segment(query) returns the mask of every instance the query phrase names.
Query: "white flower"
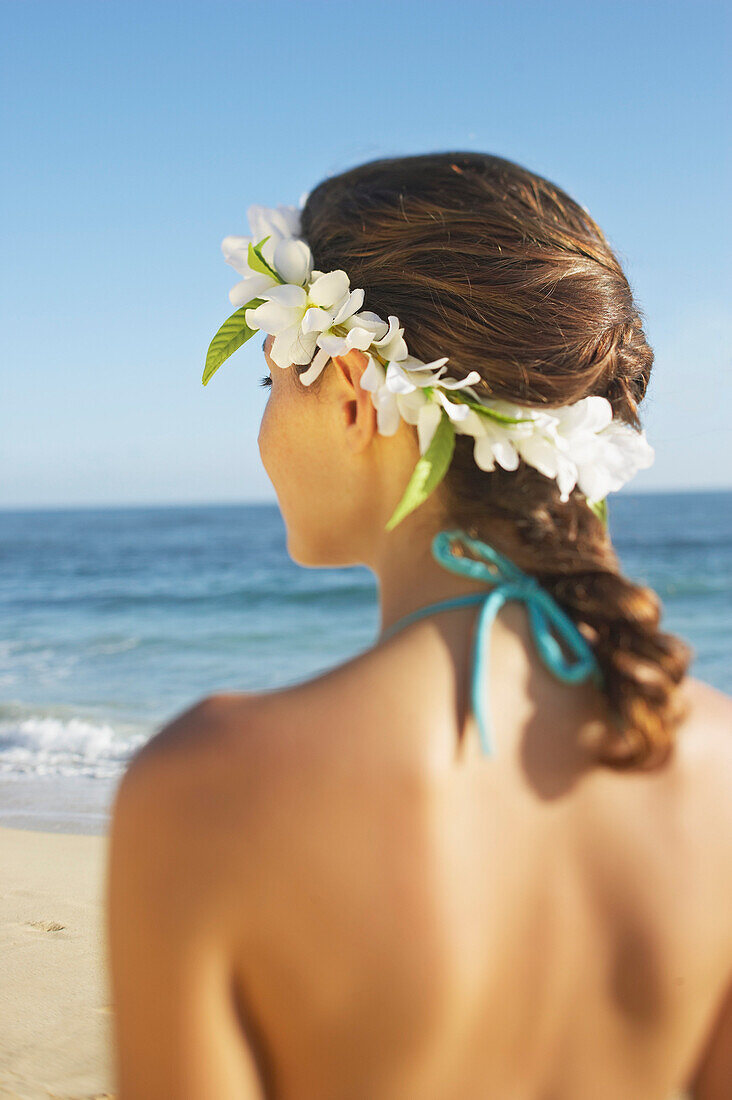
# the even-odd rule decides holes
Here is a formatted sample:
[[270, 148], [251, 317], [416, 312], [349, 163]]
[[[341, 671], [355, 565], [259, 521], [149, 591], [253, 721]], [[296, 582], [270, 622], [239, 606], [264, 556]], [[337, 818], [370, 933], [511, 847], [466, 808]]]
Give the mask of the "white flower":
[[417, 426], [420, 453], [424, 454], [431, 441], [441, 416], [440, 406], [445, 409], [452, 421], [460, 421], [469, 414], [469, 405], [452, 402], [438, 390], [434, 390], [432, 402], [424, 392], [425, 387], [440, 386], [450, 389], [457, 389], [471, 385], [480, 379], [479, 373], [474, 371], [461, 381], [442, 377], [447, 356], [426, 364], [409, 356], [389, 361], [386, 369], [370, 355], [369, 363], [360, 380], [361, 387], [372, 392], [372, 401], [377, 410], [377, 426], [380, 434], [391, 435], [397, 431], [400, 417]]
[[649, 467], [655, 459], [655, 450], [647, 441], [645, 431], [638, 431], [628, 424], [613, 419], [597, 436], [594, 452], [578, 458], [579, 470], [578, 484], [581, 490], [589, 499], [600, 500], [610, 492], [616, 491], [632, 478], [639, 469]]
[[239, 308], [257, 297], [264, 297], [267, 292], [280, 284], [272, 276], [252, 270], [248, 264], [248, 253], [249, 243], [256, 244], [268, 237], [261, 249], [264, 259], [282, 278], [283, 282], [301, 286], [311, 277], [313, 265], [312, 254], [306, 242], [298, 238], [300, 217], [296, 207], [283, 206], [273, 209], [252, 204], [247, 213], [252, 232], [251, 236], [228, 236], [223, 239], [221, 246], [225, 261], [237, 270], [245, 278], [228, 292], [232, 305]]
[[556, 408], [528, 407], [495, 400], [488, 403], [491, 408], [514, 417], [526, 418], [528, 422], [514, 424], [497, 422], [473, 412], [456, 430], [475, 436], [474, 457], [478, 467], [489, 471], [495, 468], [495, 461], [508, 470], [517, 468], [519, 457], [548, 477], [557, 480], [561, 500], [566, 502], [576, 484], [588, 499], [599, 500], [628, 481], [640, 467], [650, 465], [654, 459], [654, 452], [645, 439], [645, 434], [612, 419], [612, 407], [606, 398], [591, 395], [570, 405]]
[[248, 207], [247, 215], [253, 235], [259, 240], [271, 234], [281, 239], [290, 238], [300, 239], [300, 211], [297, 206], [280, 204], [276, 207], [268, 207], [258, 204], [253, 204]]
[[[342, 326], [348, 330], [346, 336], [341, 336], [331, 333], [323, 335], [319, 341], [319, 347], [331, 357], [344, 355], [354, 347], [365, 352], [372, 344], [377, 347], [377, 341], [390, 327], [375, 314], [367, 311], [355, 313], [344, 321]], [[397, 320], [390, 317], [390, 323]]]
[[[389, 314], [387, 330], [372, 342], [383, 359], [387, 361], [405, 360], [410, 358], [403, 336], [404, 329], [399, 324], [398, 317]], [[371, 316], [376, 318], [376, 314]]]
[[589, 500], [598, 500], [622, 486], [641, 467], [652, 463], [655, 455], [643, 436], [629, 425], [614, 421], [610, 402], [602, 396], [591, 395], [568, 406], [541, 410], [532, 436], [516, 444], [523, 458], [549, 477], [556, 478], [560, 491], [560, 500], [566, 501], [576, 484]]
[[[332, 357], [345, 355], [353, 348], [363, 351], [373, 347], [384, 357], [387, 349], [395, 353], [391, 358], [397, 358], [397, 353], [407, 355], [407, 348], [401, 336], [403, 329], [398, 329], [398, 318], [390, 316], [388, 325], [376, 314], [368, 311], [360, 312], [353, 311], [352, 315], [346, 316], [338, 323], [347, 330], [346, 335], [342, 336], [329, 331], [320, 333], [316, 342], [320, 350], [315, 357], [309, 370], [299, 379], [307, 385], [317, 377]], [[359, 299], [354, 301], [355, 308], [359, 309], [363, 301], [364, 290], [352, 291], [352, 295], [360, 295]]]
[[[506, 470], [515, 470], [520, 459], [514, 442], [522, 437], [528, 437], [533, 430], [533, 423], [506, 424], [477, 413], [471, 409], [468, 416], [455, 428], [459, 433], [472, 435], [475, 441], [473, 451], [476, 466], [486, 471], [494, 470], [496, 461]], [[531, 410], [511, 403], [502, 399], [494, 399], [489, 402], [481, 400], [481, 404], [507, 416], [527, 418], [531, 418]]]
[[516, 448], [523, 459], [546, 476], [556, 480], [560, 490], [560, 499], [566, 502], [577, 481], [577, 466], [566, 450], [566, 443], [555, 434], [552, 436], [546, 429], [538, 428], [531, 435], [516, 441]]
[[[477, 394], [471, 387], [482, 379], [476, 370], [462, 380], [445, 376], [447, 356], [425, 363], [410, 355], [398, 317], [389, 314], [388, 323], [374, 313], [363, 309], [364, 289], [351, 289], [347, 273], [341, 269], [325, 273], [314, 269], [312, 252], [300, 235], [301, 213], [309, 194], [302, 193], [299, 207], [281, 205], [275, 208], [253, 205], [247, 210], [252, 236], [226, 236], [221, 245], [225, 260], [244, 278], [228, 294], [233, 305], [240, 308], [255, 299], [262, 299], [261, 305], [245, 309], [246, 325], [275, 336], [269, 355], [277, 365], [311, 364], [299, 378], [306, 386], [317, 378], [331, 358], [358, 348], [369, 359], [359, 385], [371, 393], [380, 435], [394, 435], [401, 419], [416, 427], [420, 454], [425, 455], [445, 412], [455, 433], [473, 436], [473, 456], [479, 469], [493, 471], [497, 463], [506, 470], [515, 470], [521, 459], [558, 483], [561, 501], [567, 501], [576, 485], [590, 501], [598, 501], [627, 482], [638, 469], [652, 465], [655, 455], [643, 432], [615, 419], [608, 399], [592, 394], [568, 406], [526, 406]], [[261, 254], [272, 272], [259, 272], [249, 266], [249, 245], [262, 243]], [[483, 413], [461, 401], [450, 400], [449, 392], [459, 389], [487, 411]]]
[[[348, 277], [344, 271], [337, 270], [329, 273], [312, 272], [313, 278], [307, 289], [287, 283], [273, 287], [262, 294], [267, 300], [254, 309], [247, 309], [245, 315], [247, 325], [254, 329], [259, 329], [275, 336], [269, 355], [278, 366], [285, 368], [293, 364], [309, 364], [316, 349], [318, 336], [344, 320], [359, 307], [363, 299], [363, 291], [350, 292]], [[306, 372], [300, 378], [305, 379], [310, 372]]]
[[597, 433], [603, 429], [612, 418], [612, 408], [605, 398], [593, 395], [567, 406], [552, 408], [537, 407], [533, 411], [531, 431], [526, 433], [516, 433], [514, 444], [520, 456], [546, 476], [556, 480], [560, 491], [560, 499], [566, 503], [578, 480], [580, 459], [592, 461], [597, 448]]

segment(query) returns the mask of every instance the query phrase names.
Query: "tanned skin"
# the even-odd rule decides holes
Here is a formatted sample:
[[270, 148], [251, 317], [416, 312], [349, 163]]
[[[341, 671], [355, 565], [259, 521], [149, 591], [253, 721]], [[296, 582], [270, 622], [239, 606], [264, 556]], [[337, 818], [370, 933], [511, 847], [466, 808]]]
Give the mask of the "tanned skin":
[[[603, 700], [593, 686], [561, 684], [542, 664], [532, 640], [525, 605], [504, 604], [492, 628], [488, 685], [495, 754], [483, 756], [469, 697], [472, 646], [478, 611], [473, 605], [429, 616], [311, 681], [277, 691], [209, 696], [175, 718], [135, 756], [118, 789], [113, 810], [108, 877], [108, 947], [113, 990], [118, 1100], [175, 1097], [182, 1100], [597, 1100], [676, 1100], [684, 1087], [692, 1100], [728, 1100], [732, 1066], [732, 699], [691, 676], [681, 687], [690, 704], [669, 763], [652, 772], [619, 772], [594, 764], [589, 746], [607, 718]], [[370, 396], [357, 385], [366, 359], [355, 351], [337, 360], [319, 394], [303, 394], [291, 372], [267, 359], [273, 381], [258, 440], [286, 522], [289, 554], [304, 566], [366, 564], [379, 580], [380, 632], [416, 607], [486, 587], [446, 572], [430, 557], [430, 538], [443, 524], [438, 493], [390, 533], [383, 531], [418, 458], [413, 430], [403, 424], [393, 438], [378, 435]]]

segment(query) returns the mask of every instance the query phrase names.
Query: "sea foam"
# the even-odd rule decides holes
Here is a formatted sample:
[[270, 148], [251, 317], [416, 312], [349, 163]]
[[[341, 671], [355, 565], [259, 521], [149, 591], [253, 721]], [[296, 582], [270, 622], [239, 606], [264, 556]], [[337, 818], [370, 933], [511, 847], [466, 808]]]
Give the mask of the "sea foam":
[[38, 707], [31, 713], [27, 707], [6, 705], [0, 708], [0, 775], [8, 777], [26, 775], [86, 776], [91, 778], [108, 779], [122, 775], [133, 752], [148, 739], [153, 730], [125, 725], [117, 728], [109, 722], [74, 715], [60, 716], [56, 713], [45, 713]]

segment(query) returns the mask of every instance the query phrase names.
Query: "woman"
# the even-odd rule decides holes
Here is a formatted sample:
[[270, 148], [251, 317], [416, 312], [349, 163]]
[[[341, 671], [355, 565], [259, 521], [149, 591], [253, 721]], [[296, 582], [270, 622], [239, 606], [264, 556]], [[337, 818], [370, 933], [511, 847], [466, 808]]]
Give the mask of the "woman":
[[[366, 564], [378, 580], [382, 629], [373, 647], [310, 681], [276, 691], [208, 697], [175, 719], [136, 756], [117, 791], [109, 870], [109, 933], [120, 1100], [152, 1097], [302, 1100], [668, 1100], [684, 1087], [697, 1100], [723, 1100], [732, 1080], [731, 700], [688, 675], [691, 647], [659, 628], [661, 608], [655, 593], [622, 575], [598, 501], [567, 477], [566, 453], [526, 441], [535, 424], [465, 409], [469, 394], [492, 409], [608, 408], [620, 434], [636, 428], [653, 361], [627, 279], [590, 213], [554, 184], [502, 158], [462, 152], [378, 160], [324, 181], [308, 197], [291, 238], [254, 239], [226, 238], [224, 250], [246, 278], [231, 294], [240, 328], [211, 368], [260, 328], [272, 388], [259, 433], [260, 456], [279, 497], [291, 558], [309, 567]], [[291, 330], [272, 320], [279, 308], [300, 309], [303, 278], [276, 269], [309, 259], [308, 279], [341, 271], [365, 297], [312, 296]], [[585, 490], [608, 472], [593, 450], [583, 469]], [[369, 351], [343, 335], [376, 316]], [[404, 485], [430, 468], [427, 490], [404, 503]], [[413, 369], [389, 375], [411, 385], [388, 389], [383, 368], [392, 359]], [[428, 388], [418, 383], [420, 365], [433, 373]], [[452, 384], [436, 370], [449, 356]]]

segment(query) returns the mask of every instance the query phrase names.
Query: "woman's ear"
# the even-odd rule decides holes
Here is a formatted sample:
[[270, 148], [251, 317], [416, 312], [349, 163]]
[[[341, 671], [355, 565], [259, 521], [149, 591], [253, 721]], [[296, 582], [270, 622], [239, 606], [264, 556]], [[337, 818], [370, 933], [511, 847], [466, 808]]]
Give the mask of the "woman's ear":
[[344, 355], [333, 357], [341, 389], [338, 399], [340, 409], [345, 421], [347, 441], [355, 453], [364, 450], [371, 441], [377, 429], [376, 410], [372, 401], [371, 392], [361, 387], [360, 381], [369, 363], [368, 355], [358, 349], [352, 349]]

